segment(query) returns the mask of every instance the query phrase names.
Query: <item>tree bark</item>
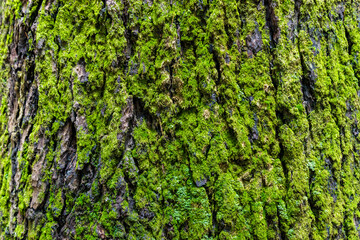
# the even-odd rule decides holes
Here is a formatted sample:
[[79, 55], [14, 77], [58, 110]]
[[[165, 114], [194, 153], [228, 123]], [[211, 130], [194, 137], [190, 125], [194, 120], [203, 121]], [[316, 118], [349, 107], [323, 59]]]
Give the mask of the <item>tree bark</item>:
[[278, 0], [198, 0], [194, 1], [112, 0], [0, 0], [0, 239], [356, 239], [360, 238], [360, 142], [358, 116], [360, 105], [360, 1]]

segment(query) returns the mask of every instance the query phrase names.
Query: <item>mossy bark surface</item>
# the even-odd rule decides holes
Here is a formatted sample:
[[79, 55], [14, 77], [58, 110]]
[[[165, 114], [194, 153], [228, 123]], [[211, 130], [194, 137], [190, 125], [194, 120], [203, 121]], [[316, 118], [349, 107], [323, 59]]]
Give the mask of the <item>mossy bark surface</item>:
[[360, 106], [360, 1], [308, 0], [165, 0], [0, 0], [0, 239], [360, 239], [360, 131], [358, 117]]

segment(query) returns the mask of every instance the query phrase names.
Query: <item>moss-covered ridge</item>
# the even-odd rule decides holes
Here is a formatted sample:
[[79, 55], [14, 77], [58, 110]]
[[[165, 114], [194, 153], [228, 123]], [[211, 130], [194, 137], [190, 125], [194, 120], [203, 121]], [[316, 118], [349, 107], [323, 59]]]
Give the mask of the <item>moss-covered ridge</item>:
[[36, 0], [28, 1], [9, 0], [1, 2], [0, 76], [0, 236], [4, 239], [324, 239], [356, 239], [360, 238], [359, 219], [359, 132], [357, 116], [359, 107], [359, 70], [358, 55], [360, 48], [359, 1], [280, 1], [274, 0], [254, 1], [212, 0], [180, 1], [122, 0], [84, 1]]

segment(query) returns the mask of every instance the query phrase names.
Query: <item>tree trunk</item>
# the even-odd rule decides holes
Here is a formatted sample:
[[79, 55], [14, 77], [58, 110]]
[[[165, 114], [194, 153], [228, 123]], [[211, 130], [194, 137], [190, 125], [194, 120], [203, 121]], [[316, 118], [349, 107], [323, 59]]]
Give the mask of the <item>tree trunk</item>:
[[337, 239], [360, 239], [360, 142], [358, 116], [360, 108], [360, 1], [280, 0], [168, 0], [164, 1], [142, 0], [0, 0], [0, 239]]

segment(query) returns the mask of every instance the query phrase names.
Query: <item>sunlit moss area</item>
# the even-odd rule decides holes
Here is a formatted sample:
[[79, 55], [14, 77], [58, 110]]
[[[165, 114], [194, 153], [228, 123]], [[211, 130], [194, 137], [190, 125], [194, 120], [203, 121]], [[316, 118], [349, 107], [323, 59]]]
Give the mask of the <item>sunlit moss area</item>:
[[360, 108], [360, 0], [306, 0], [34, 0], [1, 0], [0, 8], [0, 239], [242, 239], [360, 239], [360, 130], [357, 118]]

